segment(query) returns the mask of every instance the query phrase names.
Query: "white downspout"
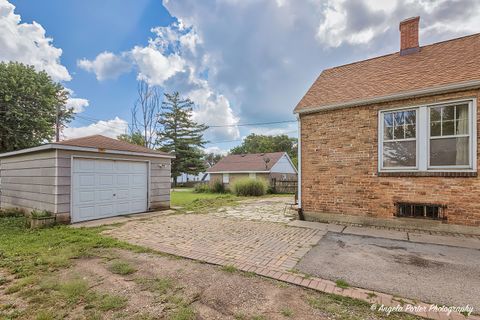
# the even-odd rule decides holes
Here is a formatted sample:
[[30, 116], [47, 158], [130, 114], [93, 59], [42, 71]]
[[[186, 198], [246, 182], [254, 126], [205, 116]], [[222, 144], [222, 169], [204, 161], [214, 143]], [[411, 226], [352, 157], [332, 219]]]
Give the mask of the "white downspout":
[[298, 159], [297, 163], [298, 169], [298, 187], [297, 185], [298, 191], [298, 208], [300, 209], [302, 208], [301, 199], [302, 199], [301, 194], [302, 171], [302, 167], [301, 165], [302, 161], [301, 144], [301, 125], [300, 116], [301, 115], [297, 114], [298, 128], [298, 146], [297, 150], [298, 154], [297, 159]]

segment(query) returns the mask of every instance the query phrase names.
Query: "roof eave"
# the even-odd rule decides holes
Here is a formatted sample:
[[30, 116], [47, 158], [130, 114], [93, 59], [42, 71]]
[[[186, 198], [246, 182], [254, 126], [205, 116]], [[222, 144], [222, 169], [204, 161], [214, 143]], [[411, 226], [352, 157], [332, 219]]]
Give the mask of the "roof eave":
[[339, 109], [359, 106], [405, 99], [417, 97], [446, 93], [454, 91], [474, 89], [480, 87], [480, 80], [472, 80], [474, 81], [469, 81], [434, 87], [397, 93], [390, 95], [382, 96], [373, 98], [354, 100], [340, 103], [321, 106], [317, 106], [294, 110], [294, 114], [308, 114], [323, 111]]
[[103, 154], [115, 154], [126, 155], [139, 156], [161, 158], [166, 158], [173, 159], [176, 157], [172, 155], [157, 154], [155, 153], [147, 153], [126, 151], [106, 149], [93, 148], [87, 147], [71, 146], [52, 143], [36, 147], [25, 149], [0, 154], [0, 158], [3, 158], [17, 155], [49, 150], [50, 149], [79, 151], [90, 152], [99, 152]]

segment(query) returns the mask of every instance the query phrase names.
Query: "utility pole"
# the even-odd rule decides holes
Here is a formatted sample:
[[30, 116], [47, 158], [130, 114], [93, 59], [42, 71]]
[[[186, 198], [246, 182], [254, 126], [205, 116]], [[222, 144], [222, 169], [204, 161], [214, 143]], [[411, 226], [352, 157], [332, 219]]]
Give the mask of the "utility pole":
[[59, 117], [60, 107], [57, 103], [56, 110], [56, 115], [55, 130], [56, 142], [59, 142], [60, 138], [60, 128]]

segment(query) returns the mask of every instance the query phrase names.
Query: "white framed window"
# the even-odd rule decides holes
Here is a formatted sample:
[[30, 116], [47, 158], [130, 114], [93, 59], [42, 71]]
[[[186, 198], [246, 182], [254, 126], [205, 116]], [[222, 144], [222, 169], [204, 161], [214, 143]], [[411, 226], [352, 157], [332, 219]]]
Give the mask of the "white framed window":
[[222, 180], [222, 181], [224, 184], [228, 184], [229, 182], [229, 173], [223, 173]]
[[387, 110], [380, 110], [379, 115], [378, 149], [379, 159], [379, 171], [476, 171], [476, 100], [466, 100], [404, 108]]
[[256, 173], [254, 172], [250, 172], [249, 174], [249, 178], [252, 179], [256, 179]]

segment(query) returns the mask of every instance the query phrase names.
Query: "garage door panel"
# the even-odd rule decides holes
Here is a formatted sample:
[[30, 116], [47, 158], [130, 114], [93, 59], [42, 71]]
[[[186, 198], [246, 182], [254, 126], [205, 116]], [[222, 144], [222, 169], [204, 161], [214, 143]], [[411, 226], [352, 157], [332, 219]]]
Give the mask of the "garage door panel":
[[109, 160], [95, 160], [96, 162], [95, 168], [97, 172], [104, 172], [108, 171], [113, 172], [115, 168], [115, 161]]
[[115, 214], [115, 207], [113, 203], [109, 203], [107, 204], [101, 204], [96, 206], [97, 211], [99, 216], [101, 217], [105, 217], [114, 216]]
[[96, 210], [94, 205], [90, 206], [85, 206], [81, 207], [78, 209], [79, 221], [83, 220], [87, 220], [94, 219], [95, 217]]
[[114, 200], [114, 196], [115, 190], [113, 189], [100, 189], [95, 193], [99, 196], [97, 196], [97, 200], [102, 202], [105, 201], [110, 201]]
[[91, 174], [87, 174], [81, 173], [78, 177], [78, 186], [81, 187], [94, 187], [95, 185], [95, 175]]
[[100, 175], [99, 178], [99, 182], [98, 182], [100, 186], [112, 186], [114, 184], [113, 175]]
[[115, 163], [115, 167], [117, 171], [129, 172], [131, 164], [129, 162], [125, 161], [118, 161]]
[[144, 175], [134, 175], [133, 178], [132, 185], [135, 186], [144, 186], [142, 185], [146, 184], [146, 176]]
[[95, 160], [91, 159], [83, 159], [83, 161], [79, 161], [74, 163], [74, 172], [93, 172], [95, 168]]
[[80, 159], [74, 159], [73, 188], [73, 202], [72, 221], [75, 222], [108, 217], [125, 214], [144, 212], [148, 209], [147, 203], [148, 181], [147, 175], [148, 169], [146, 162], [136, 162], [116, 160], [90, 159]]
[[129, 185], [130, 177], [128, 174], [126, 175], [121, 174], [123, 175], [118, 175], [116, 178], [116, 185], [119, 186], [127, 186]]
[[[117, 189], [117, 191], [116, 195], [117, 199], [121, 200], [128, 199], [130, 195], [130, 193], [129, 189]], [[143, 190], [142, 191], [143, 193]]]
[[138, 200], [145, 199], [145, 194], [143, 188], [131, 188], [130, 190], [130, 194], [132, 199], [136, 199]]
[[128, 202], [119, 202], [115, 205], [117, 205], [117, 208], [116, 209], [119, 214], [126, 214], [131, 213], [130, 204], [129, 200]]
[[141, 200], [137, 200], [139, 201], [132, 201], [131, 204], [131, 208], [130, 208], [132, 212], [143, 212], [141, 211], [144, 206], [145, 201]]
[[95, 192], [93, 191], [88, 191], [80, 190], [79, 193], [79, 197], [78, 201], [83, 204], [84, 203], [94, 202], [95, 200]]

